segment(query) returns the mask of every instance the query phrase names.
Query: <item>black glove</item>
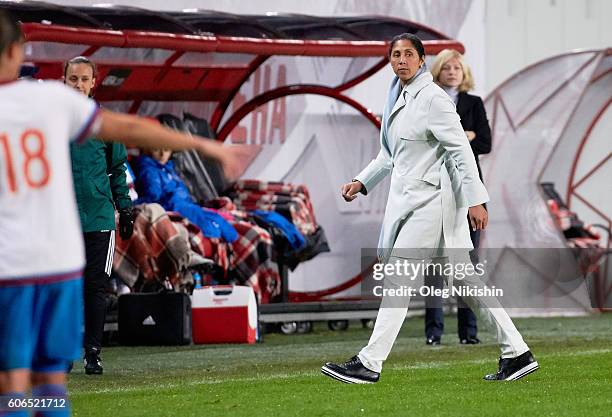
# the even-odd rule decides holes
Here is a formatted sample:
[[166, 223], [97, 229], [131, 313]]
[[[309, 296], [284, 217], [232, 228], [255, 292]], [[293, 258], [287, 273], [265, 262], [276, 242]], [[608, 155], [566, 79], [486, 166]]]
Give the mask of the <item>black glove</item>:
[[119, 234], [122, 240], [129, 240], [132, 235], [133, 231], [134, 220], [133, 215], [133, 208], [129, 207], [119, 210]]

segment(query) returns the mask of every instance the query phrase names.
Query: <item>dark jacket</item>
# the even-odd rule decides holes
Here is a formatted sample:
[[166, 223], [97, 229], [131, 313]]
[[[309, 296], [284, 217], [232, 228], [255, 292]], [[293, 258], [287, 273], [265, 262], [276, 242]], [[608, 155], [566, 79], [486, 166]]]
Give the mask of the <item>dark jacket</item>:
[[71, 143], [71, 157], [75, 191], [83, 232], [93, 232], [105, 230], [115, 230], [115, 209], [119, 210], [133, 206], [129, 196], [125, 173], [126, 151], [124, 145], [117, 143], [108, 143], [92, 138], [81, 144]]
[[480, 97], [461, 92], [458, 96], [458, 100], [456, 109], [461, 119], [462, 128], [466, 131], [474, 131], [476, 135], [475, 139], [470, 142], [471, 147], [475, 157], [480, 177], [482, 181], [482, 175], [479, 160], [479, 154], [488, 154], [491, 150], [491, 132], [484, 105]]

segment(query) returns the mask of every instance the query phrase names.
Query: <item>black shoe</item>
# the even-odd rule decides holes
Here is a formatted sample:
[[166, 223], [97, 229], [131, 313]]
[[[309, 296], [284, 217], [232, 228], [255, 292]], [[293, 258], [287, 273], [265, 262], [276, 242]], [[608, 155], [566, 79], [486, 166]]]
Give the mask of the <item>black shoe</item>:
[[499, 363], [499, 369], [497, 373], [487, 375], [483, 378], [486, 380], [492, 381], [496, 380], [511, 381], [517, 380], [539, 369], [539, 366], [530, 351], [528, 351], [514, 358], [506, 358], [504, 359], [500, 358]]
[[437, 346], [441, 344], [441, 338], [439, 337], [435, 337], [431, 336], [433, 337], [428, 337], [426, 340], [426, 344], [432, 346]]
[[85, 373], [88, 375], [100, 375], [103, 373], [103, 369], [100, 357], [99, 355], [100, 353], [99, 349], [94, 348], [86, 350], [84, 358], [84, 363]]
[[478, 338], [474, 337], [469, 337], [465, 339], [461, 339], [460, 342], [462, 344], [474, 345], [475, 344], [480, 344], [481, 342]]
[[378, 382], [380, 375], [380, 373], [369, 370], [363, 365], [356, 355], [346, 362], [341, 364], [335, 364], [328, 361], [321, 369], [322, 373], [333, 378], [346, 383], [367, 384]]

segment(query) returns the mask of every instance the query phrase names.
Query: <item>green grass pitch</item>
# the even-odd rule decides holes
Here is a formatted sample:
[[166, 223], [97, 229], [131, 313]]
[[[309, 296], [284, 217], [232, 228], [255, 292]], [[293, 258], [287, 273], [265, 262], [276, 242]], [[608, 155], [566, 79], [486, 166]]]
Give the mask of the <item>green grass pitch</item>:
[[87, 377], [78, 363], [70, 375], [69, 386], [75, 416], [130, 416], [247, 416], [251, 417], [326, 416], [612, 416], [612, 314], [576, 318], [538, 318], [515, 320], [541, 366], [540, 370], [516, 382], [486, 382], [481, 379], [484, 374], [496, 370], [499, 351], [490, 330], [481, 326], [480, 335], [483, 344], [475, 346], [460, 346], [456, 336], [456, 318], [447, 316], [443, 346], [432, 348], [424, 344], [422, 316], [408, 319], [383, 370], [380, 381], [373, 385], [347, 385], [323, 376], [318, 369], [326, 361], [344, 361], [357, 352], [367, 341], [371, 331], [352, 321], [348, 331], [330, 332], [324, 324], [317, 324], [312, 334], [287, 336], [268, 333], [264, 343], [253, 345], [204, 345], [180, 347], [124, 347], [104, 348], [103, 355], [105, 375]]

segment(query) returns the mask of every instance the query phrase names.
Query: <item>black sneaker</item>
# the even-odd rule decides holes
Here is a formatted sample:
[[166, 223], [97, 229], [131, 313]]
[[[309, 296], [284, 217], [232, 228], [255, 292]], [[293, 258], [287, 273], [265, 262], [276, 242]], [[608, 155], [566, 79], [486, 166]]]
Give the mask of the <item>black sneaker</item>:
[[333, 378], [346, 383], [361, 384], [369, 384], [377, 382], [380, 376], [380, 373], [369, 370], [362, 364], [358, 356], [354, 356], [347, 362], [340, 364], [335, 364], [328, 361], [321, 369], [322, 373]]
[[478, 338], [474, 337], [469, 337], [465, 339], [461, 339], [460, 342], [462, 344], [474, 345], [475, 344], [480, 344], [481, 342]]
[[435, 346], [437, 346], [441, 344], [441, 338], [439, 337], [435, 337], [431, 336], [433, 337], [428, 337], [426, 340], [426, 345]]
[[494, 381], [496, 380], [511, 381], [517, 380], [539, 369], [539, 365], [535, 360], [531, 352], [528, 351], [514, 358], [500, 358], [499, 363], [499, 369], [497, 373], [484, 376], [484, 380]]
[[100, 357], [99, 355], [100, 353], [99, 349], [94, 348], [86, 350], [84, 358], [84, 363], [85, 373], [88, 375], [100, 375], [103, 373], [103, 369]]

